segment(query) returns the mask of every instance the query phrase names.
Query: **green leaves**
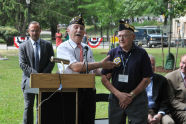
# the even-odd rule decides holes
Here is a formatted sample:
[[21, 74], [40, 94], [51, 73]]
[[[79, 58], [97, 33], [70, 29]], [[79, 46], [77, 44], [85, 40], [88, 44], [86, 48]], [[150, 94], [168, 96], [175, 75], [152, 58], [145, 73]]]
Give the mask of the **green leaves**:
[[15, 28], [9, 27], [0, 26], [0, 35], [7, 44], [11, 44], [12, 46], [13, 42], [13, 37], [19, 34], [18, 33], [18, 32]]
[[[171, 14], [175, 17], [183, 16], [186, 12], [185, 9], [186, 7], [185, 0], [31, 0], [30, 7], [30, 19], [40, 22], [43, 28], [51, 28], [51, 25], [58, 23], [64, 24], [68, 24], [69, 20], [74, 16], [82, 14], [87, 24], [98, 26], [98, 25], [104, 27], [113, 26], [117, 24], [119, 19], [126, 19], [133, 18], [138, 16], [147, 15], [163, 15], [167, 16]], [[21, 34], [25, 33], [26, 26], [28, 25], [27, 19], [28, 17], [28, 7], [25, 0], [0, 0], [0, 25], [9, 25], [14, 26], [18, 29]], [[172, 11], [169, 11], [168, 6], [168, 2], [171, 2], [172, 7]]]

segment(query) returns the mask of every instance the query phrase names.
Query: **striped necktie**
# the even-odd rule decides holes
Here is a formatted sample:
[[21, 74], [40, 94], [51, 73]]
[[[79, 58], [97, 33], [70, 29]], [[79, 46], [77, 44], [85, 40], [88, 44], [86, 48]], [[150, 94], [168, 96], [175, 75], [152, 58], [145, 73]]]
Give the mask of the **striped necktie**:
[[81, 44], [76, 45], [78, 46], [79, 49], [80, 47], [80, 62], [83, 62], [83, 49], [81, 45]]

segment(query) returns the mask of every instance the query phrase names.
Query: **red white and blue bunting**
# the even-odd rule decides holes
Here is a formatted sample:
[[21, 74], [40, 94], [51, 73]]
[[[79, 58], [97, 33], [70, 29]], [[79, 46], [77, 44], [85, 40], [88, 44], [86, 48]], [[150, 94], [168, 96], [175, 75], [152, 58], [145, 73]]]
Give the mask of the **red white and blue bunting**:
[[91, 48], [95, 48], [99, 46], [103, 40], [103, 38], [89, 38], [88, 43], [88, 44]]
[[29, 39], [28, 35], [27, 37], [15, 36], [14, 39], [14, 44], [18, 49], [19, 47], [19, 45], [23, 42]]

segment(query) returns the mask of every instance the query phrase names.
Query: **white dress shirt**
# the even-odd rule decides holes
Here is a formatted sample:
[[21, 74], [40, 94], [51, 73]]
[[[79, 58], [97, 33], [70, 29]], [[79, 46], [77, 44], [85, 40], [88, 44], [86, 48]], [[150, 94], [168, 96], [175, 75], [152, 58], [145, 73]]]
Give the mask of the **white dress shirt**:
[[185, 76], [183, 72], [180, 72], [183, 79], [183, 81], [186, 75]]
[[[32, 44], [34, 51], [34, 53], [36, 52], [35, 49], [36, 45], [34, 39], [33, 41], [30, 37], [30, 40]], [[39, 38], [36, 42], [38, 42], [38, 48], [39, 58], [40, 60], [40, 40]], [[36, 54], [34, 54], [34, 55], [35, 55]]]
[[[76, 43], [70, 39], [60, 44], [57, 48], [57, 58], [59, 58], [66, 59], [70, 61], [69, 65], [65, 64], [64, 63], [64, 68], [63, 70], [63, 65], [60, 63], [58, 63], [58, 68], [60, 73], [64, 73], [63, 72], [68, 74], [77, 73], [77, 74], [80, 72], [75, 72], [70, 69], [69, 67], [72, 63], [79, 62], [80, 60], [80, 48], [78, 48]], [[88, 62], [93, 62], [96, 60], [94, 60], [92, 51], [90, 47], [88, 46], [87, 59]], [[87, 45], [83, 43], [81, 43], [81, 44], [83, 48]], [[85, 52], [83, 51], [84, 61], [85, 59]], [[90, 73], [93, 73], [93, 71], [90, 71]]]

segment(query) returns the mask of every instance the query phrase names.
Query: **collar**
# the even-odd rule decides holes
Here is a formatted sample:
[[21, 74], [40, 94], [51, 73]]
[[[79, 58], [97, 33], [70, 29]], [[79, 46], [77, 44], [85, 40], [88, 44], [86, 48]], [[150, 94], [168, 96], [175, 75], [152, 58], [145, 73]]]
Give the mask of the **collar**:
[[182, 78], [184, 79], [186, 75], [184, 75], [184, 73], [180, 71]]
[[[30, 38], [30, 40], [32, 44], [33, 45], [34, 45], [35, 41], [34, 40]], [[40, 40], [39, 38], [36, 42], [38, 42], [40, 45]]]
[[154, 79], [153, 78], [153, 77], [154, 76], [150, 77], [150, 80]]
[[[76, 48], [77, 47], [77, 43], [70, 39], [69, 38], [69, 42], [73, 48]], [[81, 41], [81, 46], [84, 47], [84, 46]]]
[[119, 46], [119, 50], [118, 51], [119, 53], [123, 53], [123, 52], [127, 54], [128, 53], [128, 54], [130, 53], [136, 49], [136, 45], [133, 43], [132, 46], [129, 52], [126, 53], [125, 51], [122, 50], [122, 48]]

